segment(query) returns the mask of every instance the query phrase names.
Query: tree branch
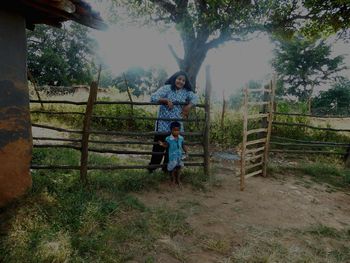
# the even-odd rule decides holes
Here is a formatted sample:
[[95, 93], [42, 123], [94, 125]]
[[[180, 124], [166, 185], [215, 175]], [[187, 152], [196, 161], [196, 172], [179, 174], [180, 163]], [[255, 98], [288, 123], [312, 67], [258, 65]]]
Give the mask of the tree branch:
[[152, 3], [157, 5], [164, 10], [170, 14], [173, 18], [175, 20], [178, 14], [177, 14], [176, 10], [176, 6], [170, 3], [169, 1], [165, 0], [150, 0]]
[[173, 55], [177, 62], [180, 67], [181, 63], [182, 65], [183, 59], [179, 58], [175, 51], [173, 47], [169, 44], [168, 46], [172, 55]]

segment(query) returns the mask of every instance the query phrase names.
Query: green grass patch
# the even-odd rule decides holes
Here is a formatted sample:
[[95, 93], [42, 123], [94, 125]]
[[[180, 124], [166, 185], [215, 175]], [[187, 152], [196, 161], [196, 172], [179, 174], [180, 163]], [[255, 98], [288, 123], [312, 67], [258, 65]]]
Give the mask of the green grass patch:
[[[154, 242], [162, 236], [188, 235], [193, 232], [186, 220], [187, 215], [181, 211], [164, 207], [149, 208], [129, 192], [140, 191], [150, 189], [156, 189], [162, 181], [167, 180], [168, 176], [160, 172], [149, 174], [145, 171], [136, 170], [100, 171], [89, 171], [90, 184], [84, 188], [79, 179], [79, 171], [45, 170], [37, 170], [32, 172], [33, 178], [33, 189], [22, 199], [1, 211], [0, 218], [0, 262], [123, 262], [149, 254], [154, 250]], [[37, 164], [60, 164], [79, 165], [80, 152], [68, 149], [35, 149], [33, 161]], [[91, 154], [89, 162], [93, 164], [114, 164], [121, 161], [115, 157], [106, 157], [96, 154]], [[195, 173], [193, 179], [190, 171], [186, 171], [186, 177], [188, 181], [200, 182], [200, 173]]]
[[350, 189], [350, 170], [344, 168], [342, 164], [337, 160], [326, 158], [315, 158], [313, 162], [309, 162], [295, 163], [295, 161], [293, 165], [286, 165], [268, 164], [268, 173], [274, 177], [278, 179], [283, 179], [283, 176], [289, 173], [294, 174], [301, 176], [308, 175], [310, 180], [305, 180], [304, 178], [300, 178], [301, 182], [308, 188], [311, 186], [311, 182], [314, 182], [323, 184], [340, 189]]
[[320, 183], [325, 183], [338, 188], [350, 188], [350, 170], [345, 169], [332, 164], [326, 163], [305, 163], [293, 168], [303, 174], [310, 175], [313, 181]]

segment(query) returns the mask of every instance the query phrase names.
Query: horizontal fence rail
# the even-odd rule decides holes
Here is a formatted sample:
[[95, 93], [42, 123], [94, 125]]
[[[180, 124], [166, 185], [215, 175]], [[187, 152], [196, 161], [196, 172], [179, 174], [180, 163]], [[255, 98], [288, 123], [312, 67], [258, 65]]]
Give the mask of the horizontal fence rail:
[[54, 112], [42, 110], [31, 110], [30, 113], [38, 114], [42, 114], [59, 115], [85, 115], [85, 113], [81, 112]]
[[[140, 117], [134, 116], [136, 117], [128, 116], [108, 117], [106, 116], [92, 115], [93, 120], [94, 119], [99, 119], [118, 120], [154, 120], [173, 121], [191, 122], [195, 122], [200, 121], [202, 122], [206, 120], [203, 118], [167, 118], [147, 117]], [[60, 115], [64, 114], [71, 115], [69, 114], [75, 115], [73, 114], [80, 115], [85, 115], [84, 113], [80, 112], [60, 112], [40, 111], [31, 111], [31, 113], [38, 114]]]
[[349, 143], [345, 143], [329, 142], [317, 141], [307, 140], [303, 140], [290, 138], [277, 136], [272, 136], [273, 139], [288, 141], [304, 143], [317, 144], [323, 144], [340, 145], [350, 145], [350, 140]]
[[[144, 155], [153, 155], [151, 154], [158, 155], [164, 155], [167, 153], [165, 152], [157, 152], [147, 151], [149, 152], [144, 151], [140, 151], [122, 150], [101, 149], [93, 148], [88, 148], [89, 153], [90, 152], [105, 153], [117, 154]], [[81, 147], [73, 145], [65, 145], [45, 144], [35, 144], [34, 146], [37, 148], [69, 148], [81, 151]], [[203, 157], [205, 153], [189, 153], [188, 156], [191, 157]]]
[[[140, 102], [120, 101], [97, 101], [93, 104], [96, 105], [127, 105], [152, 106], [156, 106], [163, 105], [162, 103], [156, 102], [155, 103], [151, 102]], [[80, 102], [64, 100], [30, 100], [30, 103], [54, 104], [60, 104], [81, 105], [87, 105], [87, 102], [84, 102], [80, 101]], [[205, 108], [205, 104], [197, 104], [193, 107]], [[173, 102], [173, 105], [187, 105], [187, 103], [185, 103]]]
[[[131, 169], [138, 169], [157, 168], [161, 168], [164, 166], [162, 165], [120, 165], [102, 166], [98, 166], [88, 165], [86, 170], [110, 170]], [[80, 170], [81, 167], [76, 165], [43, 165], [33, 164], [32, 166], [31, 164], [31, 169], [47, 169], [76, 170]], [[198, 162], [184, 162], [185, 166], [200, 167], [202, 167], [206, 164]]]
[[350, 144], [341, 145], [333, 144], [335, 143], [327, 144], [320, 144], [296, 143], [284, 143], [272, 141], [271, 140], [270, 144], [284, 146], [297, 146], [314, 147], [331, 147], [348, 148], [350, 145]]
[[343, 116], [341, 115], [328, 115], [310, 114], [292, 113], [275, 112], [273, 113], [277, 115], [292, 116], [300, 116], [304, 117], [319, 118], [350, 118], [350, 115]]
[[[136, 136], [144, 136], [163, 135], [169, 135], [169, 133], [167, 132], [118, 132], [106, 131], [90, 130], [89, 132], [90, 134], [111, 135], [115, 135]], [[33, 123], [32, 126], [33, 127], [43, 128], [53, 130], [70, 133], [76, 133], [80, 134], [83, 132], [79, 130], [71, 130], [63, 128], [56, 127], [48, 125]], [[203, 136], [203, 132], [180, 132], [181, 135], [188, 136]]]
[[63, 132], [72, 133], [82, 134], [82, 131], [80, 130], [73, 130], [62, 128], [52, 126], [48, 125], [39, 124], [35, 123], [32, 123], [32, 127], [42, 128], [52, 130]]
[[318, 127], [302, 123], [293, 123], [281, 122], [273, 121], [273, 125], [277, 125], [292, 126], [304, 127], [313, 129], [322, 130], [332, 131], [341, 132], [350, 132], [350, 129], [342, 129], [328, 128]]
[[[113, 141], [93, 140], [88, 140], [89, 143], [104, 144], [126, 145], [128, 144], [133, 145], [157, 145], [160, 143], [158, 142], [136, 141]], [[66, 139], [60, 138], [42, 137], [33, 137], [33, 140], [50, 141], [57, 141], [76, 142], [80, 142], [83, 140], [79, 139]], [[185, 142], [185, 145], [201, 145], [204, 143], [202, 142]]]
[[333, 155], [331, 154], [338, 155], [344, 155], [345, 153], [336, 152], [326, 151], [320, 151], [302, 150], [287, 150], [275, 149], [271, 149], [270, 152], [287, 153], [295, 153], [312, 154], [326, 154]]

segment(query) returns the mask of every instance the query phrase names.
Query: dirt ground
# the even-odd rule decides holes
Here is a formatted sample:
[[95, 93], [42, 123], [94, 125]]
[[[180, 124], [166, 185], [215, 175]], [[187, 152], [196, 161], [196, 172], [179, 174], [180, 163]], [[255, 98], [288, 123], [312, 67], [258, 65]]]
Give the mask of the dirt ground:
[[[311, 187], [306, 187], [300, 179], [292, 175], [281, 178], [271, 178], [255, 177], [247, 180], [246, 188], [243, 192], [239, 190], [239, 177], [230, 171], [219, 170], [216, 174], [216, 179], [213, 187], [207, 191], [194, 191], [186, 184], [182, 189], [170, 187], [167, 183], [162, 184], [158, 191], [146, 192], [135, 195], [148, 206], [155, 207], [163, 206], [174, 209], [179, 209], [185, 213], [187, 217], [186, 221], [194, 234], [187, 236], [164, 237], [158, 241], [159, 249], [153, 256], [157, 262], [350, 262], [315, 256], [312, 246], [317, 247], [319, 242], [324, 242], [325, 250], [333, 251], [338, 246], [343, 246], [348, 240], [339, 242], [335, 239], [331, 242], [304, 235], [308, 232], [319, 227], [335, 229], [334, 231], [348, 231], [350, 227], [350, 193], [335, 191], [329, 191], [329, 187], [315, 184]], [[283, 252], [271, 251], [270, 246], [276, 246]], [[259, 250], [266, 250], [266, 256], [263, 252]]]

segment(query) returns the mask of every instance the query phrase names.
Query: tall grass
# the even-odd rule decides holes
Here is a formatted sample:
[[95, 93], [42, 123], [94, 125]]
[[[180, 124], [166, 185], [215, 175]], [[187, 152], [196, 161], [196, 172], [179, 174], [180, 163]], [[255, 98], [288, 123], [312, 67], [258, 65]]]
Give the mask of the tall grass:
[[[174, 236], [178, 234], [188, 235], [192, 232], [191, 228], [185, 221], [186, 215], [179, 211], [174, 211], [167, 207], [161, 207], [149, 208], [130, 193], [137, 191], [157, 188], [160, 182], [169, 178], [163, 174], [157, 172], [150, 175], [144, 171], [123, 171], [106, 172], [98, 171], [89, 173], [90, 183], [87, 189], [80, 184], [78, 171], [42, 170], [32, 171], [33, 179], [33, 188], [25, 197], [9, 207], [0, 215], [1, 219], [0, 230], [0, 262], [124, 262], [151, 252], [155, 249], [154, 241], [165, 235]], [[67, 149], [50, 150], [34, 149], [34, 162], [39, 163], [52, 163], [58, 161], [62, 164], [76, 164], [79, 160], [79, 152]], [[95, 155], [91, 155], [91, 162], [108, 162], [113, 163], [122, 161], [115, 158]], [[184, 175], [190, 184], [191, 172]]]

